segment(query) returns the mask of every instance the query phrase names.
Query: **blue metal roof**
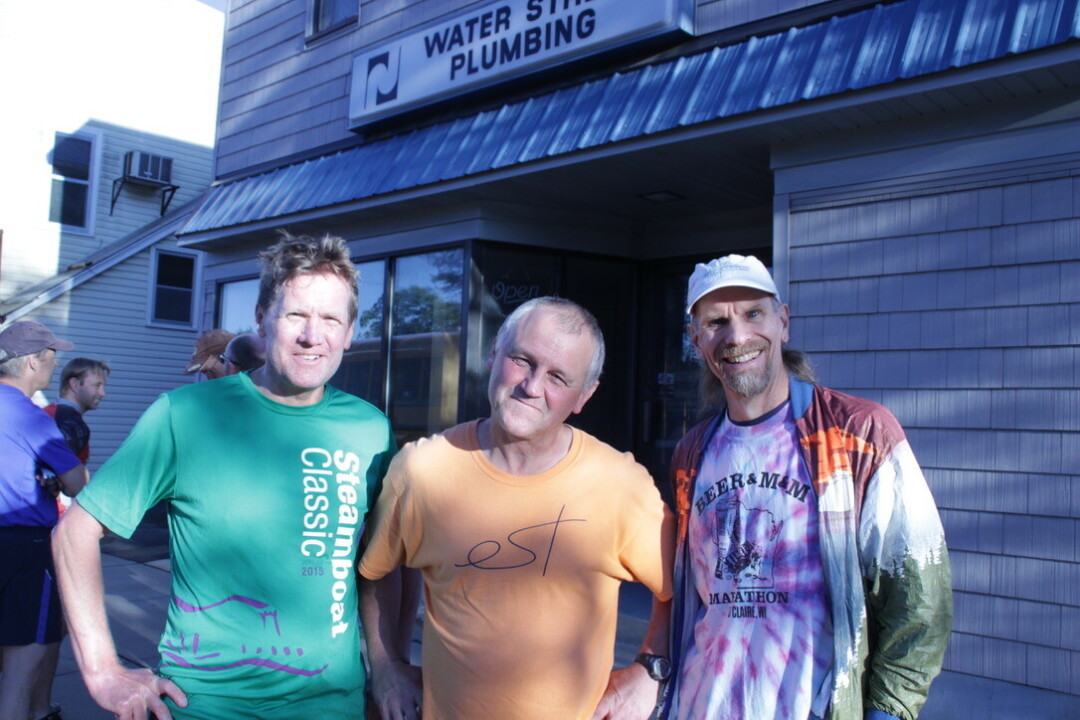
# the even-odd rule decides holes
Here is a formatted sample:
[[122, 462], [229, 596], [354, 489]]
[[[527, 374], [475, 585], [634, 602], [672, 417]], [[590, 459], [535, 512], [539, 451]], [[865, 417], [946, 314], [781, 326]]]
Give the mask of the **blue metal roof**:
[[466, 117], [432, 125], [339, 152], [216, 186], [182, 233], [191, 234], [326, 207], [529, 162], [685, 126], [880, 85], [1044, 48], [1080, 38], [1080, 0], [903, 0], [804, 26], [593, 80]]

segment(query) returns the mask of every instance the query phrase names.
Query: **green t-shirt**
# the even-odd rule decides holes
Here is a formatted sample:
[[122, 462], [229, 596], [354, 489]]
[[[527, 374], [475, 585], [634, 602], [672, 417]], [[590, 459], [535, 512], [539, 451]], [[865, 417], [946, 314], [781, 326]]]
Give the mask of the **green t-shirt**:
[[396, 448], [388, 419], [370, 404], [329, 386], [319, 404], [303, 407], [284, 406], [263, 396], [246, 374], [186, 386], [161, 396], [143, 415], [124, 444], [101, 468], [77, 501], [112, 532], [129, 538], [147, 509], [167, 499], [172, 561], [172, 597], [160, 645], [160, 673], [176, 682], [191, 700], [188, 709], [173, 709], [175, 717], [222, 718], [363, 718], [364, 672], [360, 658], [355, 563], [361, 525], [381, 486], [381, 480]]

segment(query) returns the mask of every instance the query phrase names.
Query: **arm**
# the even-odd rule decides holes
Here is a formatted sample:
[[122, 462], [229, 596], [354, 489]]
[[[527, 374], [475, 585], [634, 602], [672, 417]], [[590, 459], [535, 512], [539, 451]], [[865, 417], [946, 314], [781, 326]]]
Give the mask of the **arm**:
[[187, 706], [186, 696], [174, 683], [159, 677], [148, 670], [130, 670], [120, 664], [109, 629], [105, 610], [100, 548], [99, 543], [106, 529], [97, 520], [76, 503], [67, 512], [53, 533], [53, 549], [56, 571], [75, 656], [90, 694], [101, 707], [114, 713], [122, 720], [144, 720], [149, 710], [160, 720], [171, 720], [171, 715], [160, 696], [166, 694], [179, 706]]
[[67, 496], [74, 497], [87, 484], [89, 477], [85, 465], [80, 464], [68, 471], [57, 476], [60, 487]]
[[[656, 706], [658, 697], [658, 683], [650, 677], [644, 666], [634, 661], [627, 667], [613, 671], [606, 690], [593, 716], [593, 720], [636, 718], [644, 720], [650, 716]], [[639, 652], [664, 656], [668, 656], [668, 645], [671, 601], [661, 601], [654, 596], [650, 621]]]
[[869, 610], [868, 625], [873, 651], [870, 658], [865, 701], [868, 719], [874, 710], [899, 718], [915, 718], [926, 699], [933, 679], [940, 671], [949, 636], [953, 609], [950, 564], [938, 512], [926, 482], [907, 442], [896, 444], [870, 481], [860, 521], [860, 549], [863, 559]]
[[381, 718], [388, 720], [401, 718], [412, 720], [419, 718], [422, 701], [421, 669], [409, 663], [409, 650], [419, 596], [420, 577], [417, 570], [401, 567], [379, 580], [360, 579], [360, 602], [369, 662], [371, 666], [371, 692]]

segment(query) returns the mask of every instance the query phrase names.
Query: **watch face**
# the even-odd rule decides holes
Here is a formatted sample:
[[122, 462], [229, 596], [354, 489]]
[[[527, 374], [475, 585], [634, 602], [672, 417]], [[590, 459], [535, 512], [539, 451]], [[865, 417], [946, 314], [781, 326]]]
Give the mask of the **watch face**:
[[648, 673], [653, 680], [662, 681], [668, 679], [672, 668], [670, 660], [666, 657], [642, 653], [635, 659], [647, 669]]

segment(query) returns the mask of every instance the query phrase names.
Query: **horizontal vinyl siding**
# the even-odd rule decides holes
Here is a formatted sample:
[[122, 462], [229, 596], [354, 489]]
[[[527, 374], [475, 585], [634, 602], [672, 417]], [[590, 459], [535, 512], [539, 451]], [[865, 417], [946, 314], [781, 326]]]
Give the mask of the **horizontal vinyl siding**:
[[114, 211], [110, 216], [113, 181], [122, 176], [124, 156], [128, 151], [137, 150], [172, 158], [172, 184], [179, 186], [169, 207], [174, 209], [194, 199], [208, 187], [211, 181], [211, 148], [104, 123], [90, 122], [85, 127], [101, 133], [102, 151], [97, 195], [95, 199], [97, 216], [94, 236], [67, 234], [62, 235], [57, 270], [62, 270], [93, 252], [158, 219], [161, 214], [161, 190], [125, 183], [117, 199]]
[[226, 35], [216, 174], [221, 175], [353, 137], [347, 128], [348, 97], [352, 57], [366, 48], [397, 35], [484, 3], [431, 0], [403, 4], [378, 0], [361, 3], [359, 26], [306, 43], [307, 0], [280, 2], [255, 0], [245, 3], [233, 3]]
[[[107, 396], [98, 408], [85, 416], [91, 430], [91, 456], [89, 466], [92, 473], [118, 448], [142, 413], [161, 394], [193, 380], [182, 372], [192, 350], [196, 332], [147, 326], [148, 281], [152, 250], [146, 250], [78, 287], [24, 318], [43, 322], [58, 335], [73, 342], [76, 348], [61, 355], [61, 366], [73, 357], [84, 356], [106, 361], [110, 365], [111, 374], [106, 387]], [[57, 398], [60, 373], [58, 369], [46, 394], [51, 401]], [[176, 247], [170, 239], [159, 244], [159, 248]]]
[[[789, 242], [793, 343], [810, 353], [824, 383], [886, 404], [903, 424], [940, 507], [955, 568], [956, 621], [946, 669], [1080, 695], [1080, 443], [1080, 168], [1080, 157], [1062, 164], [1060, 155], [1042, 174], [1035, 159], [1027, 175], [979, 175], [978, 186], [925, 187], [887, 176], [863, 199], [852, 185], [830, 199], [827, 189], [791, 195]], [[872, 164], [872, 157], [850, 162]]]

